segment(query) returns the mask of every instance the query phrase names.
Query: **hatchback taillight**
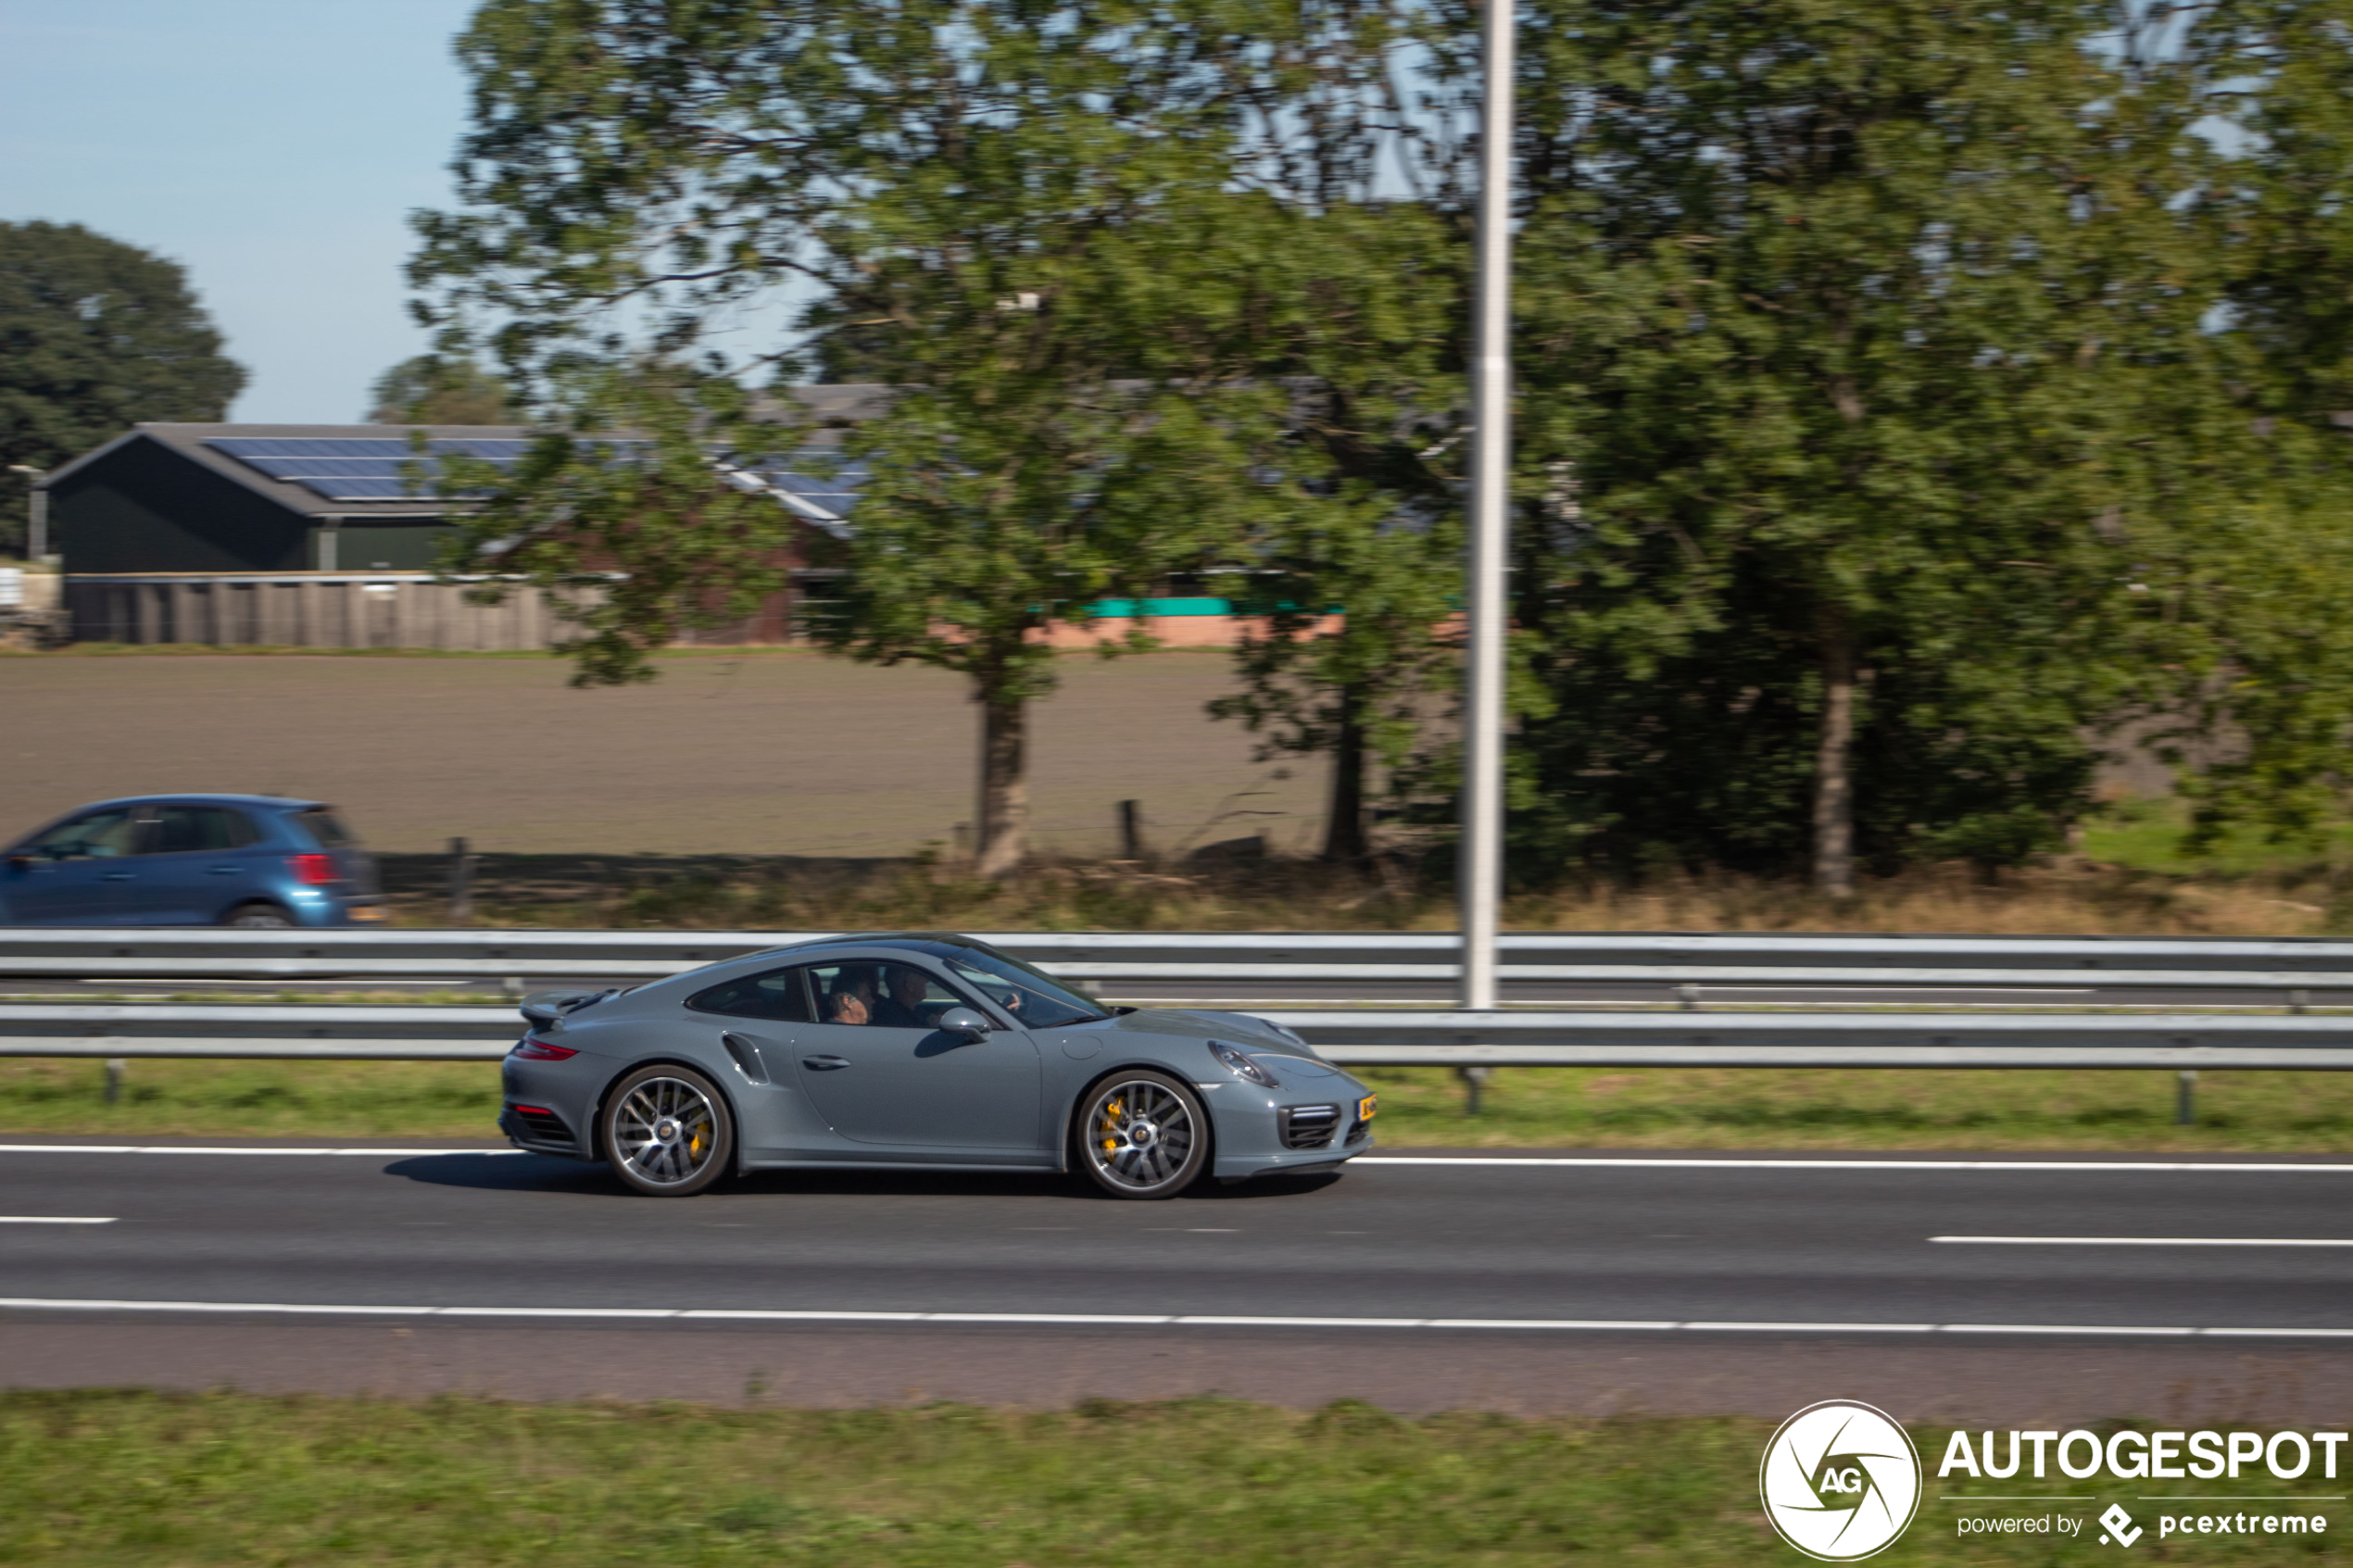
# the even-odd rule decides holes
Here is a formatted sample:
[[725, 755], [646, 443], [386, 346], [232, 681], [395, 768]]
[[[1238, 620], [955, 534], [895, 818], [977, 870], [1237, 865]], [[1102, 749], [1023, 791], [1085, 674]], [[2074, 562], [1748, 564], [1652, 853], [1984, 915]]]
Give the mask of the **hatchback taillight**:
[[288, 857], [287, 864], [299, 882], [307, 885], [320, 885], [331, 884], [340, 880], [332, 856], [325, 854], [302, 854]]
[[530, 1060], [563, 1060], [579, 1053], [576, 1049], [525, 1036], [518, 1044], [510, 1054], [514, 1058]]

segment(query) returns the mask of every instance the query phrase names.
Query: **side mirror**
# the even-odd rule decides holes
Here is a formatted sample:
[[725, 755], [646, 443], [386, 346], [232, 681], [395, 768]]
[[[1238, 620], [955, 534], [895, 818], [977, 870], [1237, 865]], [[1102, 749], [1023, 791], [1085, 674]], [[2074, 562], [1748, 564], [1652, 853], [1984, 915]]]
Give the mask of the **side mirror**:
[[954, 1007], [943, 1012], [937, 1021], [936, 1028], [943, 1032], [963, 1035], [969, 1040], [978, 1040], [992, 1031], [992, 1026], [977, 1010], [963, 1007]]

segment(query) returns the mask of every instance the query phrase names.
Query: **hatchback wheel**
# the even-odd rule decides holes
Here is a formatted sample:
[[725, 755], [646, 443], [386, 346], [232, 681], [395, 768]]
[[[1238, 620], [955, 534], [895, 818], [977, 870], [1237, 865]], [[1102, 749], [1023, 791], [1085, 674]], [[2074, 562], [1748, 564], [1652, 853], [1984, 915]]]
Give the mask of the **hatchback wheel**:
[[293, 929], [294, 922], [283, 910], [273, 905], [258, 903], [240, 905], [231, 912], [224, 923], [230, 927], [250, 929]]
[[727, 1103], [713, 1085], [700, 1073], [684, 1067], [659, 1065], [638, 1070], [623, 1078], [607, 1098], [601, 1132], [609, 1161], [621, 1180], [640, 1193], [657, 1196], [689, 1196], [709, 1188], [725, 1173], [733, 1161], [735, 1135]]
[[1105, 1191], [1125, 1198], [1154, 1199], [1174, 1197], [1192, 1183], [1208, 1165], [1211, 1129], [1200, 1099], [1178, 1080], [1158, 1073], [1139, 1070], [1113, 1075], [1093, 1087], [1084, 1101], [1076, 1129], [1082, 1164], [1095, 1183]]

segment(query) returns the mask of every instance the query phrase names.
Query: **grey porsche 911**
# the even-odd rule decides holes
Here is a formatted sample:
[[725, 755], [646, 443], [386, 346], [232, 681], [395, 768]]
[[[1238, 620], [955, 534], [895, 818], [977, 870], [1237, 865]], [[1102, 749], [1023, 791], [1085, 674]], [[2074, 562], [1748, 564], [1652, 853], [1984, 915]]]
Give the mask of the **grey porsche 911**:
[[790, 1167], [1084, 1171], [1103, 1192], [1125, 1198], [1169, 1198], [1205, 1175], [1230, 1182], [1271, 1173], [1330, 1171], [1371, 1148], [1376, 1096], [1280, 1025], [1233, 1012], [1106, 1008], [984, 942], [945, 933], [905, 933], [824, 938], [731, 960], [624, 991], [545, 992], [522, 1003], [531, 1029], [504, 1060], [501, 1130], [523, 1150], [608, 1162], [623, 1183], [644, 1195], [691, 1196], [732, 1173]]

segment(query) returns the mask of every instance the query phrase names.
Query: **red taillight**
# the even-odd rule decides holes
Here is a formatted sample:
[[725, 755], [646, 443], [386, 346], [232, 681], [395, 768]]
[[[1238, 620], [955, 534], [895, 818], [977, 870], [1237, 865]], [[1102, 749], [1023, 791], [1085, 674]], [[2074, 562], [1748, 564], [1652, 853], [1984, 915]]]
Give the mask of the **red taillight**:
[[543, 1116], [553, 1116], [553, 1112], [546, 1108], [517, 1103], [511, 1107], [517, 1113]]
[[562, 1060], [578, 1054], [576, 1049], [525, 1036], [510, 1054], [517, 1059], [532, 1060]]
[[332, 856], [325, 854], [302, 854], [289, 857], [287, 863], [298, 881], [307, 885], [320, 885], [331, 884], [340, 880]]

